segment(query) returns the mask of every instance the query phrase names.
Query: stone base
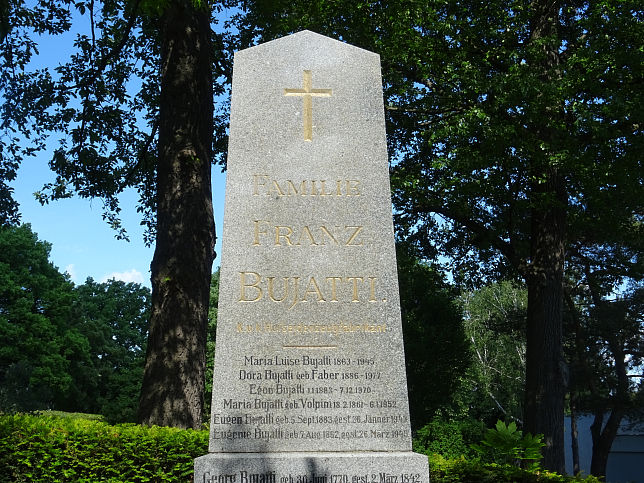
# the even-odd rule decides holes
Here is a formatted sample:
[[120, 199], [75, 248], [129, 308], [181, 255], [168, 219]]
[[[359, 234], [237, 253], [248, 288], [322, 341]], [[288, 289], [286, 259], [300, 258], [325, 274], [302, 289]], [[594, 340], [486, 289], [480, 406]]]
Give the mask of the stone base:
[[428, 459], [425, 455], [408, 452], [286, 452], [282, 453], [212, 453], [195, 459], [195, 483], [429, 483]]

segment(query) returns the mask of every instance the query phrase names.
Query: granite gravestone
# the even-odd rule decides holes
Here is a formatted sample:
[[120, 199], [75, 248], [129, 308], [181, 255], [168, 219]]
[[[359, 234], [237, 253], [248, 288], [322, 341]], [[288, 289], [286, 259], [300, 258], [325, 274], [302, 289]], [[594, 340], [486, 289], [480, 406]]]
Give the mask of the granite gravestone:
[[306, 31], [238, 52], [234, 59], [229, 149], [209, 454], [195, 460], [195, 482], [230, 483], [418, 483], [428, 481], [427, 457], [412, 453], [392, 220], [379, 55]]

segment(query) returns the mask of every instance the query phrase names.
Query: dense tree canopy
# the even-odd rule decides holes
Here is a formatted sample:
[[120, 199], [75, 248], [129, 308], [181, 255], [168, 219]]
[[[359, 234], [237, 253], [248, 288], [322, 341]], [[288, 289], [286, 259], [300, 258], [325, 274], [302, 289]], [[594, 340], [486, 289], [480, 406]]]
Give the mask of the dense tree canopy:
[[92, 377], [83, 387], [90, 398], [91, 404], [86, 407], [85, 411], [101, 414], [110, 420], [135, 422], [141, 385], [149, 319], [150, 293], [148, 289], [137, 284], [113, 280], [100, 284], [89, 278], [86, 282], [75, 289], [74, 314], [79, 320], [79, 330], [88, 340], [93, 372]]
[[91, 279], [76, 287], [49, 260], [50, 244], [40, 240], [27, 224], [17, 227], [0, 227], [0, 410], [22, 410], [51, 409], [98, 413], [114, 421], [134, 421], [142, 378], [150, 299], [149, 290], [137, 284], [113, 280], [98, 284]]
[[73, 284], [53, 266], [49, 260], [50, 245], [38, 239], [27, 224], [19, 227], [0, 227], [0, 342], [0, 404], [4, 407], [18, 407], [27, 410], [53, 406], [66, 407], [74, 401], [82, 390], [81, 386], [89, 372], [88, 344], [71, 321], [71, 306], [73, 298]]
[[455, 414], [456, 400], [462, 381], [471, 361], [470, 345], [466, 339], [461, 312], [457, 306], [455, 293], [442, 279], [441, 275], [434, 269], [419, 261], [401, 244], [397, 249], [398, 272], [408, 391], [412, 428], [417, 429], [436, 416], [451, 416]]

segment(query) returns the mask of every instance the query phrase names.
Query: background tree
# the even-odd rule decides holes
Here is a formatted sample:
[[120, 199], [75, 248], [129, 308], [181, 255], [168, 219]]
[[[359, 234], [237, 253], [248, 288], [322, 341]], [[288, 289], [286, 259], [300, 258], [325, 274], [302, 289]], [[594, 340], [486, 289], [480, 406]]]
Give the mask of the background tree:
[[632, 239], [642, 237], [642, 135], [637, 113], [643, 111], [641, 80], [643, 34], [641, 5], [633, 1], [579, 2], [556, 1], [420, 2], [409, 0], [355, 3], [343, 1], [311, 2], [251, 1], [251, 14], [239, 37], [244, 41], [261, 36], [264, 41], [305, 27], [380, 53], [382, 60], [394, 194], [399, 234], [416, 243], [428, 259], [440, 254], [448, 258], [456, 281], [467, 286], [483, 280], [523, 277], [528, 290], [524, 431], [545, 434], [545, 467], [563, 472], [563, 424], [565, 380], [562, 347], [562, 305], [566, 250], [593, 227], [602, 224], [616, 236]]
[[631, 285], [616, 297], [612, 294], [613, 288], [599, 285], [600, 277], [592, 272], [590, 266], [586, 266], [584, 276], [580, 282], [571, 288], [567, 299], [569, 311], [570, 336], [567, 349], [571, 370], [570, 399], [571, 413], [573, 420], [579, 412], [593, 415], [594, 420], [591, 426], [592, 447], [591, 474], [598, 476], [605, 475], [610, 449], [624, 418], [628, 416], [633, 421], [643, 420], [639, 410], [641, 403], [641, 386], [644, 373], [642, 366], [644, 355], [644, 319], [643, 290], [641, 284]]
[[148, 329], [150, 302], [150, 290], [138, 284], [112, 280], [105, 283], [98, 283], [89, 277], [84, 284], [75, 288], [74, 314], [79, 321], [78, 330], [87, 338], [93, 372], [91, 380], [85, 381], [82, 387], [90, 402], [83, 411], [101, 414], [113, 422], [135, 422], [142, 380]]
[[455, 415], [457, 405], [455, 400], [465, 373], [470, 364], [471, 358], [470, 346], [465, 336], [461, 311], [457, 305], [454, 291], [443, 280], [441, 275], [429, 266], [418, 261], [402, 244], [397, 249], [398, 274], [405, 354], [407, 381], [412, 429], [418, 429], [435, 416], [449, 417]]
[[[622, 221], [622, 229], [607, 223], [597, 223], [591, 216], [571, 220], [579, 237], [569, 244], [566, 287], [567, 327], [567, 355], [570, 366], [570, 380], [569, 396], [573, 442], [573, 456], [575, 471], [579, 469], [577, 448], [575, 440], [577, 412], [588, 412], [595, 415], [591, 471], [596, 475], [604, 475], [611, 446], [624, 415], [629, 413], [632, 418], [642, 419], [633, 413], [641, 382], [634, 379], [637, 374], [637, 361], [641, 360], [642, 326], [641, 305], [638, 301], [644, 270], [644, 240], [641, 236], [641, 213], [636, 206], [632, 220]], [[588, 196], [583, 207], [584, 212], [602, 213], [599, 219], [609, 218], [619, 200], [596, 199]]]
[[[210, 184], [210, 166], [225, 143], [223, 123], [213, 113], [213, 96], [222, 93], [229, 62], [223, 35], [217, 35], [213, 44], [211, 27], [215, 12], [228, 2], [214, 4], [192, 0], [112, 0], [100, 2], [73, 0], [36, 0], [32, 3], [13, 0], [2, 3], [2, 28], [0, 56], [0, 130], [0, 176], [0, 209], [4, 209], [3, 219], [16, 219], [15, 205], [5, 182], [11, 180], [23, 158], [44, 149], [49, 135], [60, 138], [50, 164], [57, 177], [37, 194], [42, 203], [74, 195], [103, 200], [105, 220], [115, 229], [118, 237], [127, 238], [120, 220], [118, 195], [128, 188], [135, 188], [140, 196], [138, 208], [148, 228], [146, 241], [157, 241], [152, 265], [152, 306], [146, 368], [141, 395], [139, 420], [148, 424], [200, 428], [203, 403], [208, 298], [215, 237]], [[70, 57], [66, 52], [55, 69], [33, 67], [41, 35], [58, 35], [72, 31], [78, 31]]]
[[217, 268], [211, 279], [210, 292], [210, 303], [208, 315], [207, 343], [206, 358], [205, 384], [204, 407], [203, 416], [205, 420], [209, 420], [212, 400], [214, 365], [214, 359], [216, 344], [216, 334], [217, 322], [220, 269]]
[[527, 294], [525, 288], [511, 282], [506, 281], [489, 285], [472, 292], [466, 292], [461, 298], [464, 314], [465, 332], [471, 345], [473, 354], [472, 367], [465, 375], [462, 392], [468, 407], [470, 416], [477, 420], [484, 421], [488, 427], [493, 427], [497, 420], [523, 422], [523, 401], [525, 382], [525, 332], [527, 301]]
[[28, 224], [17, 227], [0, 227], [0, 408], [27, 410], [58, 408], [74, 410], [79, 395], [83, 392], [82, 383], [90, 369], [87, 340], [80, 334], [72, 322], [71, 309], [73, 294], [71, 282], [54, 267], [49, 260], [50, 244], [39, 240]]
[[[644, 361], [644, 307], [642, 303], [642, 287], [638, 290], [628, 293], [621, 299], [612, 301], [596, 300], [591, 315], [596, 322], [594, 329], [596, 344], [588, 348], [603, 360], [610, 372], [597, 373], [601, 385], [595, 385], [589, 380], [591, 405], [594, 401], [594, 421], [590, 428], [593, 442], [593, 448], [591, 464], [591, 475], [606, 475], [606, 467], [611, 446], [616, 436], [624, 417], [638, 407], [637, 392], [641, 388], [639, 384], [644, 376], [642, 365]], [[632, 376], [640, 380], [630, 380]]]
[[26, 223], [17, 227], [0, 227], [0, 409], [26, 411], [44, 409], [98, 413], [115, 422], [134, 422], [142, 378], [150, 301], [149, 289], [136, 284], [113, 280], [99, 284], [90, 279], [76, 288], [49, 260], [50, 244], [41, 241]]

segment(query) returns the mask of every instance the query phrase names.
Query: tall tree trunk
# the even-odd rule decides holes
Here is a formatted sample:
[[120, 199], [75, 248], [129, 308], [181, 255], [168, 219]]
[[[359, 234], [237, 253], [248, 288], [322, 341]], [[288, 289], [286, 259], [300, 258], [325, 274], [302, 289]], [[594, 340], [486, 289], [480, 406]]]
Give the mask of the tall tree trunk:
[[194, 0], [171, 0], [165, 8], [161, 24], [161, 57], [162, 61], [159, 134], [159, 155], [157, 173], [157, 222], [156, 247], [151, 267], [152, 289], [152, 307], [144, 377], [139, 408], [139, 421], [144, 424], [198, 429], [202, 422], [206, 344], [206, 333], [210, 283], [215, 241], [210, 174], [213, 127], [213, 102], [211, 65], [210, 14], [206, 6], [196, 7]]
[[[531, 270], [527, 278], [528, 294], [526, 361], [525, 430], [533, 434], [544, 433], [544, 467], [562, 474], [565, 470], [564, 443], [564, 410], [565, 380], [563, 376], [562, 331], [563, 280], [564, 266], [564, 246], [566, 211], [566, 196], [562, 178], [552, 168], [548, 182], [535, 186], [535, 207], [532, 214]], [[545, 201], [552, 194], [554, 201]]]
[[559, 2], [550, 0], [534, 0], [531, 5], [532, 17], [530, 39], [533, 50], [530, 62], [541, 72], [539, 78], [546, 91], [533, 99], [539, 103], [531, 108], [538, 114], [534, 119], [534, 130], [543, 146], [547, 146], [544, 152], [535, 152], [530, 171], [532, 179], [531, 196], [532, 203], [530, 269], [527, 273], [528, 301], [526, 353], [525, 430], [533, 434], [540, 433], [544, 435], [544, 467], [560, 473], [565, 473], [564, 440], [564, 413], [565, 379], [563, 375], [562, 321], [564, 292], [563, 285], [565, 250], [567, 196], [564, 177], [558, 170], [556, 164], [551, 158], [558, 145], [556, 125], [552, 119], [559, 120], [563, 118], [563, 106], [558, 105], [559, 99], [547, 94], [547, 89], [560, 79], [557, 35], [559, 19]]

